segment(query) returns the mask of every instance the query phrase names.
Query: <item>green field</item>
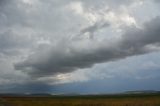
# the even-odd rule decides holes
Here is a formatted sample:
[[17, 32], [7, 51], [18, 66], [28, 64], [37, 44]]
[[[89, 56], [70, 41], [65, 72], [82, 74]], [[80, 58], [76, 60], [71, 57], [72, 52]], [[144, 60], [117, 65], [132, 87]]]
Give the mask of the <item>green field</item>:
[[125, 94], [121, 95], [98, 95], [76, 96], [49, 96], [29, 97], [9, 97], [1, 97], [0, 106], [160, 106], [160, 94]]

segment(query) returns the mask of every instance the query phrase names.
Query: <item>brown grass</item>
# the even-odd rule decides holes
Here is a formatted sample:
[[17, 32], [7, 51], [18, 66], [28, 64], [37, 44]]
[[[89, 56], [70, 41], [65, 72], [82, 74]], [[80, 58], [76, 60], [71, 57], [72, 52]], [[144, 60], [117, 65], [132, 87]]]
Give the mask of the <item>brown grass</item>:
[[14, 106], [160, 106], [160, 96], [146, 96], [148, 97], [142, 96], [144, 97], [117, 97], [119, 98], [111, 97], [100, 97], [94, 98], [90, 97], [86, 98], [80, 97], [76, 98], [72, 97], [61, 97], [63, 98], [57, 97], [59, 98], [53, 97], [6, 97], [2, 99], [4, 99], [10, 104], [12, 104]]

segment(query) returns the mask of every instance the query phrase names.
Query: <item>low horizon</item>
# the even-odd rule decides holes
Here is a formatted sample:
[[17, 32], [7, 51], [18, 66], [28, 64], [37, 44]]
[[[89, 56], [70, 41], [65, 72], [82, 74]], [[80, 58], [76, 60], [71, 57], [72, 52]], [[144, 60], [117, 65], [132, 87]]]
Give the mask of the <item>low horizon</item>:
[[15, 92], [8, 93], [10, 92], [4, 93], [5, 92], [1, 93], [0, 92], [0, 97], [3, 96], [14, 96], [12, 97], [18, 96], [22, 97], [23, 96], [31, 96], [31, 97], [35, 96], [39, 97], [37, 96], [79, 96], [77, 95], [82, 96], [92, 95], [95, 96], [93, 95], [98, 96], [99, 94], [99, 96], [103, 95], [101, 96], [105, 95], [108, 96], [106, 95], [110, 96], [114, 95], [117, 96], [115, 95], [119, 96], [118, 95], [122, 96], [125, 95], [123, 96], [127, 95], [125, 96], [130, 95], [152, 95], [156, 94], [156, 95], [160, 94], [160, 89], [159, 91], [157, 90], [136, 90], [132, 91], [122, 91], [116, 92], [100, 93], [79, 93], [75, 92], [63, 93], [59, 92], [55, 93], [47, 92], [49, 93], [45, 92], [40, 92], [34, 93], [36, 92], [32, 93], [28, 92], [23, 93], [25, 92], [21, 93]]

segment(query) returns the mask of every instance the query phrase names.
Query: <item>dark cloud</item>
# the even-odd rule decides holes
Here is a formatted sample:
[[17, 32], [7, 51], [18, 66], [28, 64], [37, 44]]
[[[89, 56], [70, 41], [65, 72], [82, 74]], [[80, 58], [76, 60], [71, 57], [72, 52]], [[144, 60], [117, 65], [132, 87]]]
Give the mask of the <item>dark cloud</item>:
[[131, 49], [136, 52], [139, 51], [146, 52], [145, 49], [147, 50], [146, 46], [147, 47], [149, 45], [155, 45], [159, 43], [160, 43], [160, 35], [159, 37], [160, 31], [160, 17], [157, 17], [155, 18], [149, 22], [144, 24], [144, 28], [141, 29], [133, 28], [128, 29], [124, 35], [123, 36], [124, 39], [122, 41], [122, 46], [127, 47], [129, 51], [130, 48]]
[[[69, 45], [64, 43], [64, 44], [61, 48], [60, 44], [58, 48], [52, 48], [52, 50], [46, 51], [42, 53], [38, 52], [31, 56], [26, 60], [15, 65], [15, 69], [20, 70], [24, 70], [32, 76], [40, 77], [44, 76], [53, 75], [60, 73], [66, 73], [74, 71], [78, 69], [91, 67], [92, 66], [97, 63], [107, 62], [108, 61], [112, 61], [124, 58], [130, 56], [143, 54], [155, 51], [149, 47], [160, 47], [156, 45], [160, 43], [160, 35], [159, 37], [160, 31], [160, 17], [157, 17], [149, 22], [145, 23], [143, 29], [141, 29], [134, 27], [127, 29], [125, 33], [119, 41], [115, 42], [109, 46], [105, 45], [102, 45], [92, 51], [89, 47], [88, 50], [83, 50], [77, 51], [74, 49]], [[65, 41], [68, 43], [70, 42]]]
[[[134, 77], [138, 76], [146, 78], [149, 76], [152, 78], [156, 78], [156, 84], [152, 82], [148, 85], [148, 81], [145, 82], [147, 86], [140, 83], [134, 87], [143, 86], [143, 88], [155, 88], [158, 83], [159, 75], [158, 68], [156, 73], [150, 65], [150, 59], [148, 55], [147, 56], [149, 63], [147, 64], [146, 60], [142, 60], [143, 63], [151, 68], [148, 68], [137, 62], [138, 60], [134, 57], [134, 62], [128, 63], [127, 59], [124, 59], [128, 57], [152, 52], [160, 49], [160, 17], [155, 18], [152, 20], [152, 18], [159, 15], [159, 12], [155, 4], [159, 5], [159, 0], [150, 1], [140, 0], [64, 0], [0, 0], [0, 75], [0, 92], [17, 92], [21, 93], [28, 92], [34, 93], [43, 92], [71, 92], [76, 91], [81, 92], [86, 91], [86, 93], [93, 90], [93, 92], [100, 91], [106, 87], [112, 90], [118, 88], [120, 78], [127, 76], [127, 72], [132, 74], [128, 75]], [[123, 58], [125, 63], [113, 62], [119, 64], [110, 66], [108, 64], [112, 63], [111, 61], [115, 61]], [[120, 88], [124, 89], [126, 86], [130, 86], [132, 82], [124, 82], [128, 80], [127, 78], [120, 82], [127, 83]], [[129, 26], [131, 25], [142, 26], [140, 25], [148, 19], [152, 21], [145, 23], [141, 29], [134, 26]], [[98, 79], [101, 76], [108, 79], [95, 83], [94, 79]], [[86, 85], [78, 85], [81, 81], [87, 81], [91, 79], [93, 81], [85, 84]], [[155, 61], [159, 61], [158, 52], [154, 57]], [[69, 83], [76, 83], [78, 86], [69, 84], [63, 85], [62, 83]], [[115, 80], [108, 80], [110, 76]], [[107, 62], [107, 64], [99, 64], [99, 63]], [[88, 89], [82, 89], [87, 86], [88, 86]], [[155, 64], [159, 66], [159, 62]], [[137, 69], [133, 67], [138, 66]], [[62, 84], [59, 86], [55, 84]], [[104, 65], [107, 67], [102, 67]], [[142, 69], [144, 67], [147, 69]], [[153, 67], [155, 67], [154, 63]]]

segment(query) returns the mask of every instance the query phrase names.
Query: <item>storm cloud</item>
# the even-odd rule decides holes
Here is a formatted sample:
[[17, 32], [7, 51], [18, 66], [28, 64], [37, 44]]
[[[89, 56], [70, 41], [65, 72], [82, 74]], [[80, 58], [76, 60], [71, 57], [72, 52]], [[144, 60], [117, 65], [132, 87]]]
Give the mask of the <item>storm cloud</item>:
[[[113, 42], [108, 45], [105, 45], [105, 43], [103, 43], [94, 48], [95, 47], [89, 47], [79, 50], [78, 51], [79, 47], [75, 48], [73, 47], [71, 42], [66, 41], [66, 45], [60, 46], [57, 48], [52, 48], [48, 51], [44, 51], [44, 53], [41, 53], [38, 51], [26, 60], [15, 65], [15, 68], [19, 70], [24, 70], [32, 76], [43, 77], [41, 76], [55, 75], [61, 73], [68, 73], [77, 70], [77, 69], [86, 68], [92, 67], [94, 64], [99, 63], [110, 61], [113, 61], [125, 58], [131, 56], [143, 54], [152, 52], [158, 50], [160, 45], [160, 35], [159, 37], [160, 31], [160, 17], [157, 17], [150, 21], [151, 22], [146, 22], [143, 27], [144, 28], [138, 28], [134, 27], [128, 28], [118, 41]], [[97, 29], [96, 27], [94, 30]]]
[[[128, 75], [134, 82], [136, 78], [143, 79], [147, 78], [147, 85], [150, 78], [156, 77], [155, 80], [151, 79], [153, 81], [159, 81], [159, 72], [154, 70], [159, 70], [160, 28], [160, 16], [158, 0], [98, 0], [23, 0], [0, 0], [0, 75], [0, 85], [1, 86], [0, 92], [16, 91], [17, 92], [48, 92], [46, 91], [52, 92], [52, 88], [60, 89], [60, 87], [56, 88], [57, 84], [62, 84], [62, 90], [67, 92], [63, 89], [67, 86], [73, 89], [68, 83], [75, 83], [79, 86], [80, 82], [84, 82], [91, 81], [85, 84], [91, 83], [100, 78], [102, 85], [109, 79], [114, 83], [123, 77], [126, 81]], [[141, 63], [136, 63], [138, 58]], [[146, 59], [142, 59], [143, 55]], [[126, 82], [126, 86], [130, 82]], [[39, 91], [36, 89], [41, 88]], [[108, 86], [107, 82], [105, 86]], [[147, 72], [149, 70], [153, 71]], [[67, 84], [63, 86], [64, 83]], [[81, 88], [79, 88], [80, 92]]]

